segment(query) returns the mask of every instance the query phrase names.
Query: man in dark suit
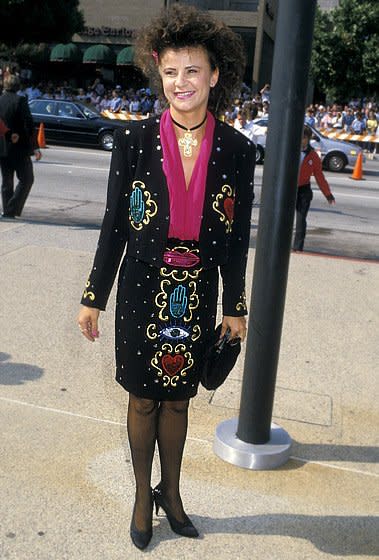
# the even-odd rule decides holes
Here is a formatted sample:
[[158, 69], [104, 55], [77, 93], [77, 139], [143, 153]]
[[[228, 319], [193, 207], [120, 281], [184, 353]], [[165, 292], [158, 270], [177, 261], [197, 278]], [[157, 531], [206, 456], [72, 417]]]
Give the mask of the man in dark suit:
[[[0, 117], [9, 130], [6, 134], [7, 142], [7, 153], [0, 157], [0, 163], [2, 178], [2, 186], [1, 191], [4, 217], [13, 218], [20, 216], [34, 180], [32, 161], [30, 156], [34, 153], [38, 161], [42, 156], [37, 144], [32, 116], [26, 98], [15, 94], [21, 85], [18, 76], [8, 73], [4, 78], [4, 90], [0, 98]], [[14, 176], [15, 172], [19, 182], [14, 189]]]

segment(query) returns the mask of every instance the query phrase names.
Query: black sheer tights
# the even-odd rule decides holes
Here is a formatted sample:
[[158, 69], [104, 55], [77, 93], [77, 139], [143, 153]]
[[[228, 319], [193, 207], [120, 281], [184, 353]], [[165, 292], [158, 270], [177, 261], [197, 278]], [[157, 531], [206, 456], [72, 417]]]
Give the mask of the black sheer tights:
[[188, 409], [189, 401], [164, 401], [160, 402], [136, 397], [129, 393], [128, 417], [127, 422], [128, 434], [136, 485], [135, 523], [138, 530], [143, 531], [147, 530], [151, 523], [151, 483], [152, 465], [156, 439], [158, 444], [161, 467], [161, 478], [160, 487], [172, 514], [180, 521], [184, 521], [184, 512], [179, 491], [180, 472], [188, 422]]

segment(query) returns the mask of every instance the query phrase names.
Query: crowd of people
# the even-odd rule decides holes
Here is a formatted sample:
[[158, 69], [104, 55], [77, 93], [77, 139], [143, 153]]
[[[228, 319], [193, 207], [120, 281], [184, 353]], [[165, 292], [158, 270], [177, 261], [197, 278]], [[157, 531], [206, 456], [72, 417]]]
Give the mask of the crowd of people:
[[[122, 111], [145, 115], [162, 113], [162, 108], [159, 98], [149, 87], [137, 89], [113, 84], [107, 88], [100, 78], [96, 78], [93, 83], [86, 87], [72, 88], [66, 80], [57, 85], [50, 81], [37, 84], [23, 84], [17, 94], [25, 96], [30, 100], [37, 98], [67, 100], [75, 100], [91, 105], [101, 112], [107, 110], [115, 113]], [[377, 134], [379, 119], [379, 106], [374, 99], [360, 99], [354, 98], [344, 105], [335, 103], [326, 105], [316, 103], [309, 105], [306, 109], [305, 122], [321, 130], [341, 130], [356, 134]], [[271, 95], [270, 84], [265, 84], [258, 94], [253, 94], [249, 86], [243, 85], [240, 95], [225, 112], [224, 119], [239, 128], [239, 121], [246, 121], [248, 126], [253, 120], [269, 114]]]
[[[66, 80], [58, 84], [51, 81], [36, 83], [22, 84], [17, 93], [29, 100], [38, 98], [79, 101], [90, 106], [101, 112], [107, 111], [112, 113], [125, 112], [147, 116], [161, 114], [164, 108], [158, 95], [148, 87], [137, 89], [116, 84], [104, 84], [101, 77], [97, 77], [92, 83], [85, 87], [73, 88]], [[320, 103], [311, 104], [306, 108], [305, 123], [310, 125], [322, 131], [343, 131], [349, 133], [361, 135], [379, 135], [379, 105], [374, 98], [353, 98], [345, 104], [332, 103], [324, 105]], [[256, 95], [248, 86], [243, 84], [240, 94], [224, 112], [222, 119], [230, 124], [254, 141], [255, 137], [253, 130], [255, 120], [269, 115], [271, 96], [271, 89], [270, 84], [265, 84]], [[378, 152], [377, 142], [366, 142], [361, 144], [366, 151], [374, 154]]]
[[105, 111], [115, 112], [126, 111], [134, 114], [138, 113], [144, 115], [161, 113], [161, 108], [158, 96], [151, 92], [150, 88], [141, 88], [136, 90], [132, 87], [128, 88], [123, 88], [120, 84], [106, 87], [100, 78], [96, 78], [93, 83], [86, 87], [72, 88], [66, 80], [59, 84], [54, 84], [53, 81], [27, 84], [23, 84], [18, 92], [19, 95], [26, 96], [29, 101], [35, 99], [52, 99], [78, 101], [92, 106], [100, 112]]
[[[305, 123], [322, 131], [342, 131], [353, 134], [379, 136], [379, 106], [374, 98], [359, 100], [354, 98], [344, 105], [335, 103], [327, 105], [317, 104], [311, 104], [306, 108]], [[258, 94], [253, 96], [246, 92], [242, 91], [241, 96], [235, 100], [234, 104], [225, 114], [225, 119], [237, 129], [254, 141], [253, 127], [255, 119], [268, 116], [270, 107], [270, 87], [267, 83]], [[367, 142], [361, 146], [374, 154], [377, 146], [374, 142]]]

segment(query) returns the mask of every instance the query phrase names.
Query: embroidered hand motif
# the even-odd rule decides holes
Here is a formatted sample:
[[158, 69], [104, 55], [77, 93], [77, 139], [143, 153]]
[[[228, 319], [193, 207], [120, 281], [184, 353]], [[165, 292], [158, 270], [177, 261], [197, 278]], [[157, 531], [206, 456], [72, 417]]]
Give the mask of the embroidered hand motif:
[[187, 307], [188, 299], [186, 295], [186, 289], [180, 284], [173, 292], [170, 297], [170, 312], [172, 316], [178, 318], [182, 317], [185, 313]]
[[133, 191], [130, 198], [130, 211], [132, 219], [136, 223], [140, 223], [143, 219], [145, 211], [145, 204], [143, 200], [142, 190], [137, 186]]
[[145, 184], [141, 181], [134, 181], [132, 185], [133, 192], [130, 197], [129, 212], [129, 219], [132, 226], [135, 230], [140, 231], [143, 227], [145, 225], [149, 224], [151, 218], [157, 214], [157, 205], [154, 200], [152, 200], [150, 192], [146, 188]]

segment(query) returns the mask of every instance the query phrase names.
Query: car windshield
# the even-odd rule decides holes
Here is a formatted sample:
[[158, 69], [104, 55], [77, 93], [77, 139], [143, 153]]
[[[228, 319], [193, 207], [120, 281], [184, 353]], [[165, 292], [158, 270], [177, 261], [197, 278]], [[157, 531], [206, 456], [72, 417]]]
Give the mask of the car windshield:
[[86, 118], [96, 118], [100, 115], [99, 114], [95, 108], [85, 106], [81, 106], [81, 109], [84, 114]]

